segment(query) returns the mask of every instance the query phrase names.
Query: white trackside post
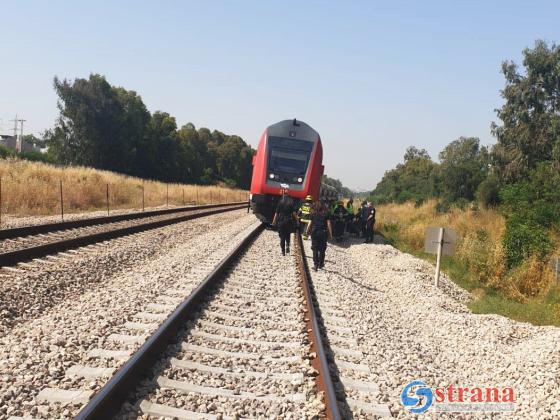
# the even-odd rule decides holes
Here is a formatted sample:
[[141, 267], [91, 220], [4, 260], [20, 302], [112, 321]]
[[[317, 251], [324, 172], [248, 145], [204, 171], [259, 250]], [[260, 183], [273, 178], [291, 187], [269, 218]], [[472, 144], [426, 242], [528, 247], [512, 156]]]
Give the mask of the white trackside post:
[[438, 241], [437, 258], [436, 263], [435, 284], [435, 288], [439, 287], [440, 268], [441, 262], [442, 251], [444, 242], [444, 228], [440, 228], [439, 231]]

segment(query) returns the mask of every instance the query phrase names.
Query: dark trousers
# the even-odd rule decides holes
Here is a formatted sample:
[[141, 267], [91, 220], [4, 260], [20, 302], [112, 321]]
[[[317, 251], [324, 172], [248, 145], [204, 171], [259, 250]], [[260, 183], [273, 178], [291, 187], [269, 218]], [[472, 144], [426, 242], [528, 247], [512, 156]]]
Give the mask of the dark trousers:
[[366, 235], [366, 242], [373, 242], [374, 238], [374, 221], [371, 221], [366, 223], [366, 227], [365, 231]]
[[279, 226], [278, 231], [280, 239], [280, 243], [281, 249], [284, 255], [287, 247], [289, 249], [290, 245], [291, 233], [291, 227], [289, 224], [286, 226]]
[[327, 248], [327, 233], [321, 231], [319, 232], [312, 233], [311, 238], [312, 242], [311, 246], [313, 253], [313, 261], [315, 267], [321, 267], [324, 265], [326, 248]]
[[339, 238], [343, 237], [344, 234], [345, 222], [344, 220], [338, 220], [334, 222], [334, 226], [333, 228], [334, 232], [333, 233], [335, 238]]

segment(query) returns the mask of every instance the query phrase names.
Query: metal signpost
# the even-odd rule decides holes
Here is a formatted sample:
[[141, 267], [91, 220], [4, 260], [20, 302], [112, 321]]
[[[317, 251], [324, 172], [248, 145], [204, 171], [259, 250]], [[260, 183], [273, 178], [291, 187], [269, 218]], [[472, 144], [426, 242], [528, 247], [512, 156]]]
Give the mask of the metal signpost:
[[425, 252], [437, 255], [436, 263], [435, 282], [435, 286], [439, 288], [439, 283], [441, 260], [442, 255], [453, 255], [455, 251], [457, 236], [456, 232], [451, 229], [440, 227], [429, 227], [426, 229], [425, 240]]

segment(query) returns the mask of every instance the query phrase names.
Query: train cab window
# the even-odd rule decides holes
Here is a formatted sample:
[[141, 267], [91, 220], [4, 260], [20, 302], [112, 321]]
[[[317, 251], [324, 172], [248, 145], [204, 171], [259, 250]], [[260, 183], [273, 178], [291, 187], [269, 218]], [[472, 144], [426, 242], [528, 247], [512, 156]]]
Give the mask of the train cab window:
[[313, 149], [314, 143], [309, 141], [276, 137], [268, 137], [268, 172], [273, 174], [284, 175], [288, 175], [305, 176], [311, 154]]

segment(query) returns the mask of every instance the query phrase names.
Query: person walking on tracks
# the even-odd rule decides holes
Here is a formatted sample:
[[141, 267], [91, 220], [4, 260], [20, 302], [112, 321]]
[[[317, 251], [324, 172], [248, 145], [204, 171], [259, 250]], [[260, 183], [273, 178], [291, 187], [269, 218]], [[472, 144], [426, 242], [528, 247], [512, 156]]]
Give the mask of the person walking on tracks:
[[366, 237], [366, 223], [368, 210], [367, 205], [367, 201], [362, 201], [361, 206], [359, 212], [359, 216], [360, 232], [362, 237]]
[[334, 209], [332, 213], [333, 225], [334, 223], [333, 230], [334, 236], [337, 242], [342, 241], [348, 216], [348, 213], [342, 201], [338, 201], [335, 205]]
[[313, 267], [316, 272], [318, 268], [324, 268], [325, 254], [327, 246], [327, 239], [332, 239], [332, 225], [328, 215], [329, 211], [325, 204], [317, 200], [312, 207], [310, 221], [306, 233], [311, 235], [314, 267]]
[[290, 249], [290, 239], [294, 224], [294, 221], [296, 217], [295, 208], [295, 203], [286, 190], [284, 190], [278, 204], [276, 212], [273, 219], [272, 225], [277, 227], [280, 239], [280, 244], [282, 255], [286, 255], [286, 251], [289, 255]]
[[304, 202], [301, 205], [299, 209], [297, 214], [300, 226], [300, 230], [303, 235], [303, 239], [307, 239], [306, 231], [310, 220], [311, 207], [313, 202], [313, 198], [311, 195], [307, 195]]
[[374, 228], [375, 222], [376, 210], [372, 203], [368, 202], [366, 209], [367, 209], [366, 214], [366, 238], [365, 243], [373, 243], [374, 239]]

